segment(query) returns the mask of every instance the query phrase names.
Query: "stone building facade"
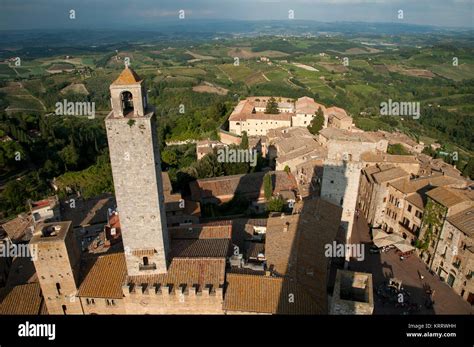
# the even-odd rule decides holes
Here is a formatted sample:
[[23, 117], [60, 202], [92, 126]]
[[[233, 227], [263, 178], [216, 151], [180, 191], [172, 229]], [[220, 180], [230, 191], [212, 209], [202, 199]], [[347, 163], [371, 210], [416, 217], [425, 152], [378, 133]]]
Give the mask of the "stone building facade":
[[250, 136], [264, 136], [270, 130], [282, 127], [308, 127], [320, 108], [323, 113], [324, 121], [324, 127], [329, 127], [350, 130], [353, 128], [353, 120], [342, 108], [334, 107], [327, 108], [310, 97], [302, 97], [296, 100], [282, 97], [274, 97], [278, 105], [279, 114], [269, 114], [265, 113], [267, 103], [270, 97], [261, 96], [263, 97], [250, 97], [240, 101], [231, 114], [229, 118], [229, 132], [241, 136], [244, 131]]
[[437, 273], [440, 278], [453, 288], [456, 293], [472, 304], [474, 304], [474, 282], [472, 278], [474, 271], [474, 254], [473, 250], [474, 244], [474, 207], [471, 207], [447, 218], [444, 223], [441, 231], [439, 240], [432, 264], [431, 269]]
[[[167, 271], [168, 236], [165, 214], [160, 158], [154, 111], [146, 102], [146, 94], [143, 82], [131, 69], [126, 68], [110, 88], [112, 99], [112, 110], [105, 120], [108, 139], [111, 164], [118, 209], [120, 214], [123, 241], [126, 252], [128, 274], [133, 275], [163, 273]], [[146, 187], [146, 194], [138, 187]]]
[[80, 260], [81, 254], [71, 227], [71, 222], [56, 222], [52, 223], [46, 223], [38, 225], [30, 242], [31, 255], [37, 254], [33, 257], [34, 264], [46, 305], [49, 314], [82, 314], [82, 309], [80, 301], [76, 296], [80, 277]]

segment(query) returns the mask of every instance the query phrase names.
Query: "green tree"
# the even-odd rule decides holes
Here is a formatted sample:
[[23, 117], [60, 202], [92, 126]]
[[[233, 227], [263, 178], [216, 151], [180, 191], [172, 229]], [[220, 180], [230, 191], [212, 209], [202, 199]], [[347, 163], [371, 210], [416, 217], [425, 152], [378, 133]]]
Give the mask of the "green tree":
[[65, 165], [66, 170], [70, 169], [74, 169], [77, 165], [79, 159], [79, 155], [73, 142], [71, 142], [71, 143], [60, 151], [59, 154]]
[[401, 155], [408, 155], [410, 154], [402, 144], [394, 144], [388, 146], [387, 151], [388, 154]]
[[265, 174], [263, 181], [265, 197], [267, 201], [272, 197], [273, 193], [272, 177], [270, 173]]
[[474, 179], [474, 157], [470, 157], [468, 162], [464, 168], [462, 172], [462, 173], [465, 177], [469, 177], [470, 179]]
[[311, 134], [316, 135], [323, 128], [324, 122], [324, 114], [321, 108], [322, 107], [319, 107], [309, 126], [307, 127]]
[[170, 166], [175, 166], [178, 164], [178, 160], [177, 155], [175, 151], [169, 149], [165, 149], [161, 154], [161, 158], [163, 162]]
[[282, 212], [284, 208], [285, 203], [283, 199], [280, 197], [274, 197], [270, 199], [267, 204], [267, 211], [272, 212]]
[[265, 113], [270, 114], [278, 114], [279, 112], [278, 108], [278, 104], [274, 97], [271, 97], [267, 102]]
[[291, 170], [289, 166], [287, 164], [284, 169], [284, 170], [288, 175], [291, 171]]
[[8, 212], [13, 213], [18, 213], [24, 210], [26, 205], [26, 200], [28, 195], [27, 188], [24, 182], [13, 180], [6, 185], [4, 190], [1, 195], [2, 201], [2, 208]]
[[240, 148], [244, 149], [248, 149], [249, 147], [249, 143], [248, 136], [246, 131], [243, 131], [241, 141]]

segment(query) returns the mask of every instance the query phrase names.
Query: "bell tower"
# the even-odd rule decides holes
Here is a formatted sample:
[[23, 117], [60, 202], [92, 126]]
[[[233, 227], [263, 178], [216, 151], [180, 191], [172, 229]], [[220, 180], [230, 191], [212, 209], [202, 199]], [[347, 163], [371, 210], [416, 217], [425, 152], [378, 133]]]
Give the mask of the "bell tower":
[[146, 91], [143, 82], [131, 68], [126, 67], [117, 79], [112, 83], [110, 87], [112, 111], [118, 116], [123, 117], [140, 116], [144, 116], [146, 112], [147, 106]]
[[156, 127], [156, 118], [153, 108], [147, 104], [146, 90], [143, 82], [131, 68], [126, 67], [120, 75], [110, 86], [112, 110], [105, 119], [115, 192], [120, 220], [128, 274], [132, 276], [167, 273], [167, 258], [169, 245], [165, 211], [160, 157]]

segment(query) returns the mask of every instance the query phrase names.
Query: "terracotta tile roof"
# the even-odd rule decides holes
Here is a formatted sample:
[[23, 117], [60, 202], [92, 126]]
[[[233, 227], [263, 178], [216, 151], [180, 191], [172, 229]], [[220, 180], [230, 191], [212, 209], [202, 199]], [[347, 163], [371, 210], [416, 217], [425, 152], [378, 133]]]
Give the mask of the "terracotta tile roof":
[[274, 314], [317, 314], [322, 312], [318, 305], [302, 287], [291, 281], [282, 278], [241, 274], [229, 273], [226, 279], [227, 285], [224, 298], [224, 309], [230, 311], [250, 312]]
[[[196, 201], [200, 201], [208, 199], [217, 199], [221, 201], [225, 201], [230, 200], [235, 193], [239, 192], [250, 199], [257, 199], [264, 196], [263, 180], [266, 173], [261, 172], [247, 174], [226, 176], [204, 179], [199, 179], [190, 183], [191, 195], [192, 200]], [[283, 171], [272, 171], [274, 186], [274, 194], [282, 190], [292, 190], [297, 188], [297, 184], [294, 176]]]
[[232, 236], [232, 227], [231, 223], [226, 225], [192, 225], [184, 227], [169, 227], [168, 230], [170, 235], [172, 239], [230, 239]]
[[417, 193], [413, 193], [406, 198], [406, 201], [412, 204], [416, 207], [422, 210], [424, 209], [426, 202], [426, 195], [424, 194]]
[[463, 202], [471, 200], [460, 190], [444, 187], [438, 187], [427, 192], [427, 195], [432, 199], [444, 206], [449, 208]]
[[452, 216], [448, 217], [448, 221], [457, 228], [470, 237], [474, 237], [474, 207], [465, 210]]
[[81, 297], [118, 299], [123, 297], [122, 285], [126, 277], [126, 265], [124, 253], [116, 253], [114, 254], [104, 255], [94, 259], [89, 263], [85, 264], [85, 276], [81, 283], [77, 296]]
[[27, 232], [28, 228], [33, 226], [33, 222], [31, 216], [23, 214], [1, 225], [11, 240], [14, 241], [20, 240], [24, 238]]
[[173, 258], [169, 266], [167, 274], [132, 276], [128, 276], [126, 282], [131, 283], [140, 284], [147, 283], [151, 285], [156, 284], [161, 284], [163, 285], [172, 284], [174, 288], [186, 283], [187, 286], [199, 285], [201, 288], [207, 285], [211, 285], [216, 289], [224, 284], [226, 260], [223, 258]]
[[337, 128], [329, 127], [322, 129], [319, 133], [320, 135], [330, 140], [344, 141], [359, 142], [364, 142], [375, 143], [379, 140], [365, 132], [355, 132]]
[[39, 283], [31, 283], [27, 284], [19, 285], [12, 287], [7, 287], [0, 289], [0, 315], [37, 315], [42, 312], [44, 303]]
[[176, 239], [171, 241], [171, 257], [174, 258], [201, 258], [199, 257], [214, 258], [226, 257], [229, 255], [230, 247], [230, 239], [193, 239], [189, 240], [185, 239]]
[[434, 176], [423, 177], [415, 179], [410, 180], [406, 179], [401, 179], [390, 183], [394, 188], [406, 194], [415, 192], [427, 187], [438, 187], [456, 185], [454, 186], [462, 185], [464, 181], [459, 179], [448, 176], [440, 175], [432, 175]]
[[62, 220], [71, 220], [73, 227], [92, 225], [107, 222], [107, 216], [109, 209], [115, 209], [116, 205], [115, 197], [111, 194], [102, 194], [102, 195], [88, 199], [78, 198], [75, 199], [75, 207], [71, 208], [68, 202], [62, 201], [61, 204], [61, 216]]
[[287, 112], [276, 114], [268, 114], [261, 112], [255, 112], [257, 113], [253, 113], [246, 115], [245, 120], [249, 120], [250, 119], [254, 120], [271, 121], [285, 121], [290, 122], [294, 113]]
[[320, 106], [323, 112], [327, 109], [326, 108], [325, 106], [316, 102], [315, 102], [313, 98], [307, 97], [306, 96], [300, 98], [296, 100], [295, 105], [295, 109], [296, 109], [295, 113], [306, 114], [315, 114], [318, 110]]
[[121, 73], [117, 79], [111, 84], [114, 85], [123, 85], [136, 84], [141, 82], [142, 81], [140, 77], [136, 74], [134, 70], [129, 67], [126, 67]]
[[381, 183], [394, 180], [403, 177], [407, 177], [408, 179], [411, 175], [404, 170], [398, 167], [394, 167], [384, 171], [382, 171], [378, 173], [374, 173], [373, 176], [377, 183]]
[[394, 155], [383, 153], [375, 153], [371, 151], [361, 153], [361, 160], [367, 162], [371, 162], [375, 163], [379, 162], [400, 163], [410, 163], [417, 164], [418, 162], [415, 156], [411, 155]]
[[[284, 112], [277, 114], [267, 114], [263, 112], [254, 112], [255, 107], [266, 107], [266, 97], [260, 97], [261, 101], [257, 101], [258, 97], [251, 97], [240, 101], [233, 111], [229, 117], [229, 121], [245, 121], [249, 119], [266, 120], [278, 120], [291, 121], [291, 117], [295, 114], [288, 112]], [[293, 102], [279, 102], [279, 108], [293, 108]], [[279, 98], [274, 98], [277, 100]]]
[[351, 119], [351, 118], [344, 109], [337, 107], [333, 106], [326, 109], [326, 113], [329, 115], [334, 116], [334, 117], [342, 120], [343, 119]]
[[[269, 218], [266, 232], [265, 253], [268, 268], [274, 270], [278, 275], [290, 277], [305, 288], [313, 297], [322, 309], [327, 309], [327, 299], [326, 286], [328, 274], [327, 269], [328, 259], [325, 255], [325, 245], [333, 242], [340, 231], [342, 208], [322, 199], [305, 199], [302, 205], [297, 205], [296, 209], [300, 213], [290, 216]], [[284, 230], [287, 225], [287, 231]]]

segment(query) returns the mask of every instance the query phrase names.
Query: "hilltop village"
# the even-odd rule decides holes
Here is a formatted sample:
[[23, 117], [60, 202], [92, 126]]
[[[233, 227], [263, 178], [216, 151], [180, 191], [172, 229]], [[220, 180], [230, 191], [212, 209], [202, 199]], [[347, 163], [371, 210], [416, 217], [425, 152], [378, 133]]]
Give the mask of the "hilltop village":
[[[473, 269], [474, 195], [471, 182], [452, 166], [423, 154], [424, 145], [401, 133], [369, 132], [356, 128], [350, 115], [338, 106], [327, 107], [308, 97], [293, 99], [282, 96], [256, 96], [240, 100], [228, 119], [228, 129], [219, 129], [219, 140], [203, 140], [196, 144], [197, 160], [223, 149], [229, 150], [248, 142], [244, 150], [257, 153], [271, 164], [266, 170], [247, 174], [198, 179], [189, 184], [189, 195], [173, 191], [168, 172], [162, 172], [154, 107], [148, 104], [145, 82], [128, 66], [110, 86], [112, 109], [105, 120], [115, 192], [91, 199], [60, 200], [56, 197], [31, 203], [30, 211], [2, 225], [3, 242], [28, 243], [35, 255], [33, 260], [18, 258], [1, 261], [1, 314], [370, 314], [377, 313], [376, 292], [382, 283], [371, 268], [361, 265], [364, 258], [381, 256], [380, 250], [390, 247], [400, 262], [406, 256], [424, 266], [445, 289], [438, 291], [448, 305], [439, 307], [439, 313], [450, 313], [450, 307], [467, 314], [474, 300]], [[202, 207], [211, 204], [219, 207], [237, 197], [247, 200], [255, 217], [241, 215], [211, 218], [202, 216]], [[283, 207], [264, 218], [259, 216], [273, 200], [282, 201]], [[387, 154], [389, 146], [402, 146], [409, 155]], [[332, 245], [343, 245], [343, 254], [325, 252]], [[308, 127], [319, 120], [321, 127], [313, 134]], [[351, 247], [364, 244], [368, 248]]]

